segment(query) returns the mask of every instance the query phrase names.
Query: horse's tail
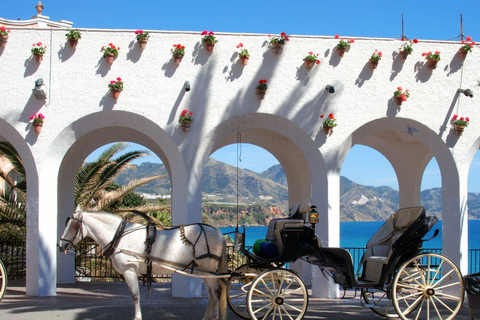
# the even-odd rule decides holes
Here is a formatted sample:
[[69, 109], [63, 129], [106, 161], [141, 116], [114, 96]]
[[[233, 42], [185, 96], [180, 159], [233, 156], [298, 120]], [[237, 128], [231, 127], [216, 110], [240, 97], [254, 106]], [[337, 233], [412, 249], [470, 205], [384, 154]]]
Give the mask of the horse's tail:
[[[221, 316], [223, 320], [227, 319], [227, 298], [228, 282], [224, 279], [219, 279], [220, 299], [220, 310]], [[223, 274], [227, 274], [228, 270], [228, 261], [226, 241], [224, 239], [223, 243], [222, 256], [219, 265], [218, 272], [216, 273]]]

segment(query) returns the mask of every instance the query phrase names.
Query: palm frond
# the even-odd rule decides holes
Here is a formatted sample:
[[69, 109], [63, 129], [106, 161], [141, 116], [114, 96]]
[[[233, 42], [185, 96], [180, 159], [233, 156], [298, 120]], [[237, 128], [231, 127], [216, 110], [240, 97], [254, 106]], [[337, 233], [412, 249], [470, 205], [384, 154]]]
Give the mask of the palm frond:
[[14, 170], [19, 174], [23, 181], [26, 177], [25, 170], [23, 162], [18, 153], [11, 143], [4, 141], [0, 141], [0, 154], [4, 156], [10, 161], [13, 166]]

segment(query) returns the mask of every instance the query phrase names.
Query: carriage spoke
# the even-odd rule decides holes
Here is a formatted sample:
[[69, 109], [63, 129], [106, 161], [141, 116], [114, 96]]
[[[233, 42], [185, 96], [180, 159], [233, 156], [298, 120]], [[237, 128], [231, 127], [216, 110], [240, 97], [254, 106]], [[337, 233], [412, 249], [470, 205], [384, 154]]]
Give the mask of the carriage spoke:
[[453, 269], [451, 270], [441, 277], [442, 278], [438, 280], [436, 284], [433, 285], [434, 287], [443, 282], [445, 278], [451, 274], [451, 273], [455, 271]]
[[418, 309], [417, 316], [416, 315], [415, 320], [418, 320], [420, 315], [423, 308], [423, 306], [425, 302], [425, 300], [423, 299], [420, 306], [419, 311]]
[[436, 305], [434, 300], [433, 299], [431, 300], [432, 304], [433, 305], [437, 315], [440, 319], [441, 320], [443, 320], [443, 318], [442, 318], [440, 313]]
[[453, 310], [442, 301], [435, 296], [432, 297], [435, 299], [447, 309], [451, 312], [453, 313], [455, 311]]
[[439, 273], [440, 271], [441, 273], [441, 269], [445, 260], [442, 260], [441, 263], [437, 267], [434, 277], [433, 276], [431, 283], [430, 281], [429, 285], [434, 285], [434, 282]]
[[291, 305], [292, 304], [284, 303], [285, 304], [281, 306], [284, 308], [283, 306], [286, 306], [296, 311], [301, 312], [301, 309], [298, 309], [298, 308]]
[[460, 282], [457, 282], [449, 284], [439, 287], [437, 287], [436, 290], [438, 290], [454, 286], [459, 285], [460, 285]]
[[283, 309], [284, 313], [287, 315], [290, 320], [294, 320], [293, 319], [291, 316], [284, 307], [282, 304], [281, 309]]

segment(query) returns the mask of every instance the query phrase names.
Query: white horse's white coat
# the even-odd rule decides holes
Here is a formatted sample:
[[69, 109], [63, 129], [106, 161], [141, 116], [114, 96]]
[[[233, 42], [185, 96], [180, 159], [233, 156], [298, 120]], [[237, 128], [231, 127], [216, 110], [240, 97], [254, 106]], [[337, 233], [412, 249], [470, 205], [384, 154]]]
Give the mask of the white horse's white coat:
[[[221, 232], [212, 227], [204, 225], [202, 234], [200, 225], [190, 225], [184, 227], [184, 237], [182, 237], [180, 228], [157, 231], [156, 240], [152, 248], [151, 257], [173, 262], [168, 266], [177, 265], [188, 266], [194, 261], [197, 265], [195, 271], [210, 273], [226, 273], [227, 264], [225, 240]], [[146, 229], [139, 224], [127, 223], [124, 233], [119, 242], [117, 248], [111, 257], [115, 270], [123, 275], [131, 293], [135, 308], [135, 320], [141, 319], [140, 297], [139, 293], [138, 274], [145, 274], [147, 270], [147, 265], [139, 259], [137, 255], [145, 254]], [[74, 245], [87, 236], [104, 248], [111, 242], [122, 219], [115, 215], [103, 212], [84, 212], [78, 209], [68, 223], [59, 243], [59, 251], [69, 250], [69, 244]], [[208, 279], [204, 278], [203, 281], [206, 287], [209, 299], [204, 319], [218, 319], [220, 315], [226, 319], [226, 284], [218, 279]], [[173, 272], [153, 263], [153, 274], [163, 274]], [[222, 259], [220, 260], [208, 257], [196, 260], [195, 257], [200, 257], [209, 253]], [[195, 248], [185, 242], [184, 238], [195, 244]], [[125, 251], [136, 252], [137, 256], [126, 254]]]

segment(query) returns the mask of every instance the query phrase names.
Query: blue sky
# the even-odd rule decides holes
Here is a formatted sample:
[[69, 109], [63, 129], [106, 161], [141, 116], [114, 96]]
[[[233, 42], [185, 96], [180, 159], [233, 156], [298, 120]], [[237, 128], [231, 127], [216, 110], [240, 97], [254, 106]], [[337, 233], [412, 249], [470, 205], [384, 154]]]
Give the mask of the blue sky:
[[[464, 34], [470, 36], [476, 41], [480, 41], [480, 0], [453, 1], [449, 0], [425, 1], [366, 1], [362, 0], [330, 1], [321, 0], [313, 1], [288, 1], [284, 0], [242, 1], [202, 1], [119, 0], [111, 1], [85, 0], [81, 1], [61, 0], [45, 0], [43, 15], [49, 16], [51, 20], [66, 20], [74, 22], [73, 27], [82, 28], [202, 31], [278, 34], [283, 31], [291, 35], [323, 35], [332, 36], [336, 34], [347, 37], [371, 37], [392, 38], [401, 36], [401, 18], [404, 13], [405, 33], [409, 38], [443, 40], [452, 40], [460, 35], [460, 14], [463, 14]], [[355, 146], [348, 155], [343, 165], [341, 174], [358, 183], [375, 186], [385, 185], [398, 189], [395, 175], [391, 166], [384, 157], [374, 150], [363, 146]], [[241, 167], [260, 172], [277, 163], [273, 156], [257, 147], [244, 144]], [[0, 17], [15, 20], [19, 18], [25, 20], [36, 14], [36, 0], [2, 1]], [[426, 168], [421, 190], [440, 186], [440, 175], [435, 159]], [[469, 192], [480, 192], [480, 156], [477, 155], [472, 163], [469, 176]], [[216, 152], [212, 157], [236, 166], [236, 146], [228, 146]], [[158, 162], [157, 158], [145, 158], [146, 161]]]

